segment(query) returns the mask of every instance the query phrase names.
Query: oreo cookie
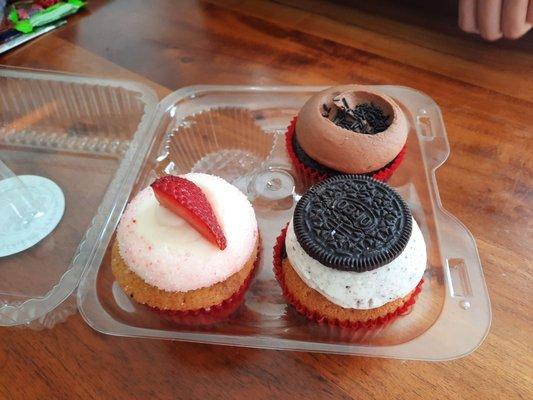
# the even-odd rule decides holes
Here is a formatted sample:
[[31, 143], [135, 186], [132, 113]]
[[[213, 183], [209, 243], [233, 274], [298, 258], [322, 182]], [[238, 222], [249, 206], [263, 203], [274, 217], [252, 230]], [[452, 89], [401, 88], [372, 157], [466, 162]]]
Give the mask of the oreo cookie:
[[328, 267], [339, 270], [358, 272], [370, 271], [390, 262], [402, 252], [411, 236], [412, 226], [411, 212], [403, 200], [394, 190], [384, 183], [363, 175], [339, 175], [327, 179], [313, 186], [300, 200], [296, 206], [294, 214], [294, 228], [297, 239], [304, 250], [313, 258]]

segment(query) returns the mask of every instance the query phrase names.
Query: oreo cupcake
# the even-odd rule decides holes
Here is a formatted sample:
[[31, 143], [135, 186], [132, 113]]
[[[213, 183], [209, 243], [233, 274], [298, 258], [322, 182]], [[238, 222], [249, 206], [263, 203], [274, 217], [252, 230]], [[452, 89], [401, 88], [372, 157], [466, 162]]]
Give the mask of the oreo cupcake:
[[339, 326], [355, 328], [380, 325], [407, 311], [413, 305], [422, 285], [427, 259], [425, 243], [421, 232], [408, 207], [397, 193], [386, 184], [365, 176], [340, 175], [326, 179], [311, 188], [297, 203], [293, 217], [278, 239], [274, 252], [274, 271], [287, 299], [300, 313], [313, 320]]
[[405, 156], [408, 127], [406, 118], [402, 110], [392, 98], [378, 93], [362, 85], [343, 85], [329, 88], [312, 96], [305, 104], [291, 123], [286, 134], [286, 145], [289, 156], [297, 171], [313, 182], [319, 181], [331, 176], [342, 174], [358, 174], [370, 176], [378, 180], [386, 181], [399, 166]]

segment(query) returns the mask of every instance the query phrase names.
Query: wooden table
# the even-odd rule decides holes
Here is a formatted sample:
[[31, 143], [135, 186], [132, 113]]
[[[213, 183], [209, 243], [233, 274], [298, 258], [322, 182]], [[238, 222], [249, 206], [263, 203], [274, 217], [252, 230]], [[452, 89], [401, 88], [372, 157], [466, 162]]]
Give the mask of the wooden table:
[[142, 80], [156, 89], [159, 95], [190, 84], [284, 84], [391, 83], [418, 88], [433, 97], [442, 108], [452, 150], [450, 158], [437, 172], [444, 206], [466, 224], [476, 237], [492, 301], [493, 322], [489, 337], [475, 353], [463, 359], [442, 363], [408, 362], [380, 359], [246, 349], [104, 336], [91, 330], [78, 314], [51, 330], [0, 329], [0, 399], [105, 398], [252, 398], [257, 399], [374, 398], [533, 398], [532, 270], [533, 130], [533, 34], [517, 42], [486, 43], [457, 31], [453, 16], [436, 17], [430, 13], [386, 7], [380, 2], [352, 7], [320, 1], [249, 1], [227, 0], [201, 1], [92, 1], [87, 10], [71, 18], [67, 26], [0, 57], [0, 64], [71, 71], [86, 74]]

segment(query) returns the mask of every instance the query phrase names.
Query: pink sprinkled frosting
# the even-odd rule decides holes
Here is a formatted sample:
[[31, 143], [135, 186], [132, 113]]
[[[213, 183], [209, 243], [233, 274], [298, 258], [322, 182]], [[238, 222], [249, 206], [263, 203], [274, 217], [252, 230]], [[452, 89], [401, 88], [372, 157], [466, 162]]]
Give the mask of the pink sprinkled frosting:
[[160, 205], [150, 187], [144, 189], [128, 204], [117, 229], [117, 238], [121, 256], [131, 270], [141, 277], [146, 283], [166, 291], [179, 291], [183, 292], [211, 286], [228, 278], [242, 269], [251, 256], [257, 244], [258, 229], [254, 211], [246, 196], [235, 187], [219, 177], [198, 173], [190, 173], [182, 176], [193, 182], [202, 189], [211, 205], [227, 239], [227, 246], [225, 250], [221, 250], [203, 237], [184, 220]]

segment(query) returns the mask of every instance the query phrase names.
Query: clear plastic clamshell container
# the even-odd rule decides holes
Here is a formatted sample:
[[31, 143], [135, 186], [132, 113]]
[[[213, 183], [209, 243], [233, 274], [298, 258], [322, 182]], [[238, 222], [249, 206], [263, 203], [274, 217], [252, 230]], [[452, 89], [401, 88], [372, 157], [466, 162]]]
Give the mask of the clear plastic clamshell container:
[[[310, 323], [285, 302], [272, 270], [272, 249], [276, 238], [291, 216], [295, 204], [308, 183], [299, 181], [287, 158], [282, 134], [305, 100], [322, 87], [289, 87], [198, 86], [181, 89], [165, 98], [152, 113], [155, 99], [150, 90], [136, 84], [66, 76], [0, 71], [0, 101], [17, 111], [0, 111], [0, 157], [20, 173], [35, 173], [51, 177], [64, 189], [66, 200], [65, 217], [54, 233], [33, 248], [0, 261], [0, 292], [0, 324], [17, 325], [45, 317], [75, 289], [78, 282], [77, 305], [86, 322], [97, 331], [111, 335], [153, 338], [260, 348], [309, 351], [408, 359], [445, 360], [468, 355], [482, 342], [488, 331], [491, 319], [490, 304], [474, 239], [460, 222], [442, 208], [434, 172], [449, 156], [449, 146], [439, 108], [431, 98], [411, 88], [392, 86], [372, 86], [376, 90], [395, 98], [407, 115], [410, 125], [407, 157], [389, 182], [407, 201], [424, 234], [428, 250], [428, 262], [423, 289], [412, 312], [377, 330], [355, 332], [348, 335], [329, 327]], [[114, 232], [127, 201], [157, 176], [166, 173], [181, 174], [192, 170], [220, 175], [240, 188], [254, 205], [262, 238], [262, 253], [259, 269], [238, 312], [226, 321], [213, 326], [195, 327], [177, 326], [133, 301], [120, 290], [111, 273], [110, 252]], [[5, 102], [21, 100], [4, 96], [4, 87], [31, 97], [16, 105]], [[37, 81], [41, 89], [28, 94], [20, 85], [27, 79]], [[50, 120], [41, 115], [66, 109], [70, 111]], [[109, 152], [106, 144], [111, 140], [117, 149]], [[71, 137], [72, 145], [63, 145], [61, 139]]]

